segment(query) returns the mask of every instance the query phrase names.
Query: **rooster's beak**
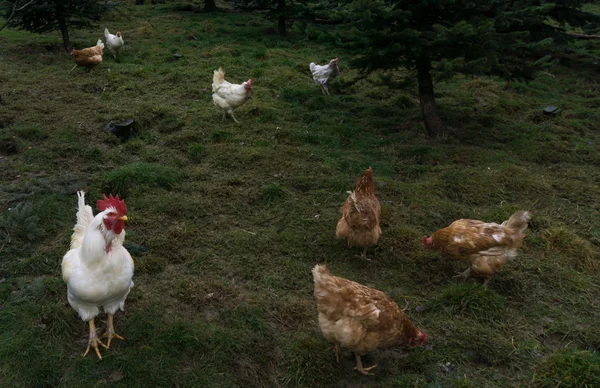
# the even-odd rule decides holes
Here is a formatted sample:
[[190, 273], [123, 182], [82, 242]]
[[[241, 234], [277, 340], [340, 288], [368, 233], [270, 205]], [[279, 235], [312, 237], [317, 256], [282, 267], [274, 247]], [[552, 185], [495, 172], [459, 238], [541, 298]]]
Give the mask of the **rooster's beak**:
[[127, 216], [123, 216], [119, 218], [118, 219], [118, 220], [127, 221], [128, 219], [128, 217]]

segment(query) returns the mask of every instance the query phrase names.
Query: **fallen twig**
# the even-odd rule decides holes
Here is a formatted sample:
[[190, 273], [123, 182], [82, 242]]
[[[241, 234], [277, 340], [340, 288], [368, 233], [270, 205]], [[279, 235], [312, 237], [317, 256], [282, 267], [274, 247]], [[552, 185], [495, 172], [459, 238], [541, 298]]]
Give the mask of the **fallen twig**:
[[567, 35], [569, 35], [577, 39], [584, 39], [588, 40], [595, 39], [600, 39], [600, 35], [595, 35], [579, 34], [571, 33]]

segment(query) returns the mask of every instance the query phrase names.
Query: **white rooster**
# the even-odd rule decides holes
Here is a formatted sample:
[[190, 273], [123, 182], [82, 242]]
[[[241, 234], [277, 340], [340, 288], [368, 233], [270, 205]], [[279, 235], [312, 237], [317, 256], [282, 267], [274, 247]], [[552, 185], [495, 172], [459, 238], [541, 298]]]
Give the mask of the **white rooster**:
[[106, 46], [107, 46], [115, 58], [116, 58], [124, 44], [124, 42], [120, 31], [117, 31], [116, 35], [111, 34], [107, 28], [105, 28], [104, 33], [106, 42]]
[[[113, 338], [124, 339], [114, 332], [113, 316], [118, 309], [124, 310], [124, 303], [133, 285], [132, 278], [134, 270], [133, 258], [122, 245], [125, 237], [124, 223], [127, 219], [125, 203], [117, 197], [109, 196], [97, 201], [97, 207], [100, 212], [94, 217], [91, 207], [85, 204], [83, 191], [79, 190], [77, 220], [71, 240], [71, 248], [63, 258], [62, 265], [62, 276], [67, 285], [69, 303], [78, 313], [82, 320], [89, 322], [89, 342], [84, 357], [88, 354], [90, 347], [94, 348], [98, 357], [102, 359], [98, 347], [100, 345], [108, 349]], [[99, 314], [99, 306], [108, 314], [108, 326], [105, 335], [108, 339], [107, 345], [102, 344], [97, 335], [93, 319]]]
[[318, 65], [312, 61], [309, 65], [309, 68], [312, 74], [314, 82], [321, 86], [322, 93], [329, 95], [328, 84], [334, 80], [338, 76], [339, 72], [338, 62], [340, 58], [335, 58], [330, 61], [328, 65]]
[[224, 110], [223, 119], [226, 111], [236, 122], [238, 121], [233, 114], [233, 110], [244, 104], [250, 96], [252, 91], [252, 80], [249, 79], [241, 84], [232, 84], [224, 79], [225, 74], [221, 68], [214, 70], [212, 88], [213, 94], [212, 96], [214, 104]]

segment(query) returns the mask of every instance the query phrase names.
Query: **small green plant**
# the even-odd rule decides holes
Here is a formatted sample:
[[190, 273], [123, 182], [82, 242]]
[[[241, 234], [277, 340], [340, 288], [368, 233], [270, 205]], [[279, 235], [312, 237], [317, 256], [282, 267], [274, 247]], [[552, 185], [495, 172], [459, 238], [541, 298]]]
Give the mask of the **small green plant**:
[[275, 184], [268, 184], [263, 187], [262, 195], [262, 199], [264, 203], [272, 203], [284, 198], [286, 194], [285, 190], [279, 186]]
[[156, 187], [171, 189], [178, 180], [179, 174], [177, 170], [173, 168], [152, 163], [135, 163], [119, 167], [105, 174], [103, 178], [104, 181], [103, 188], [108, 192], [125, 196], [130, 188], [135, 186]]
[[[15, 206], [8, 209], [0, 218], [0, 246], [4, 247], [4, 250], [9, 251], [29, 252], [32, 248], [35, 242], [41, 238], [44, 234], [44, 230], [39, 226], [40, 218], [33, 214], [33, 208], [31, 203], [28, 202], [24, 203], [20, 203]], [[0, 248], [1, 253], [3, 248]]]
[[539, 387], [556, 387], [560, 386], [569, 387], [596, 387], [600, 386], [600, 353], [573, 349], [564, 349], [556, 352], [550, 356], [537, 367], [535, 376], [533, 381], [533, 385]]
[[188, 150], [188, 155], [190, 159], [196, 162], [198, 162], [203, 159], [206, 154], [206, 150], [204, 145], [198, 143], [194, 143], [189, 145]]
[[228, 142], [233, 140], [233, 134], [229, 132], [220, 130], [215, 130], [217, 131], [212, 132], [210, 136], [212, 141], [217, 143], [222, 142]]

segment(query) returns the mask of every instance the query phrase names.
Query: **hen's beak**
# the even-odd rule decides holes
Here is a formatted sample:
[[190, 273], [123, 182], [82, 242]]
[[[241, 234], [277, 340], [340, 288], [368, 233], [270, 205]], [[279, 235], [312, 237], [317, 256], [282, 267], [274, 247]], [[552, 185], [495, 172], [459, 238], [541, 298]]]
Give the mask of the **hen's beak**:
[[119, 217], [118, 220], [127, 221], [128, 219], [128, 217], [126, 216], [121, 216], [123, 217]]

